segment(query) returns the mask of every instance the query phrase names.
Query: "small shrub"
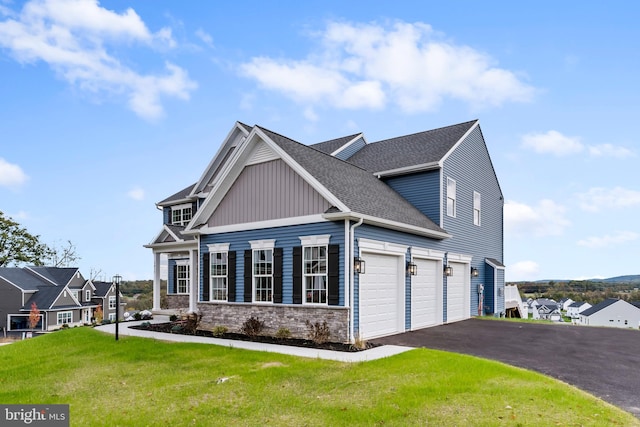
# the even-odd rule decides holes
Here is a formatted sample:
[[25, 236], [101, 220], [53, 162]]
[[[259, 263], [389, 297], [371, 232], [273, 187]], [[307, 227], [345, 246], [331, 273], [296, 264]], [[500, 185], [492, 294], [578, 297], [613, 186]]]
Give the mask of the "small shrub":
[[179, 334], [183, 332], [184, 328], [182, 324], [176, 324], [171, 327], [171, 332]]
[[178, 320], [178, 316], [174, 314], [172, 314], [169, 318], [170, 321], [173, 322], [177, 321]]
[[308, 319], [305, 323], [307, 327], [308, 331], [307, 337], [311, 340], [316, 344], [322, 344], [328, 342], [330, 337], [330, 332], [329, 327], [324, 320], [321, 325], [319, 322], [311, 323]]
[[228, 332], [228, 328], [225, 326], [217, 326], [212, 329], [212, 333], [215, 337], [219, 337], [222, 336]]
[[69, 324], [65, 323], [62, 325], [62, 329], [64, 329], [69, 328]]
[[150, 322], [146, 321], [140, 324], [141, 329], [142, 328], [145, 328], [146, 329], [150, 328], [151, 325]]
[[184, 329], [186, 333], [195, 335], [199, 327], [202, 318], [202, 314], [194, 312], [187, 315], [184, 324]]
[[288, 339], [291, 337], [291, 333], [289, 329], [282, 327], [280, 328], [279, 328], [275, 335], [276, 338], [281, 339]]
[[250, 337], [258, 336], [261, 333], [265, 326], [264, 322], [255, 317], [252, 316], [244, 322], [241, 328], [241, 332], [246, 335]]
[[134, 319], [137, 321], [142, 320], [142, 316], [141, 316], [140, 312], [136, 312], [134, 315]]

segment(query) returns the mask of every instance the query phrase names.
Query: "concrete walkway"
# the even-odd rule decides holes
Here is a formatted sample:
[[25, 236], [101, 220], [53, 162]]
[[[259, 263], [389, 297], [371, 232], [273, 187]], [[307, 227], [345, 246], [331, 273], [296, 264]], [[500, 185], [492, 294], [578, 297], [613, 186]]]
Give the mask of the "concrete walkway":
[[[413, 349], [412, 347], [393, 345], [385, 345], [358, 352], [344, 352], [262, 343], [204, 337], [189, 335], [173, 334], [134, 329], [129, 327], [141, 324], [143, 321], [121, 322], [118, 329], [119, 336], [133, 336], [154, 339], [164, 341], [196, 343], [217, 345], [256, 351], [270, 352], [317, 359], [323, 359], [344, 362], [364, 362], [392, 356]], [[94, 329], [115, 335], [115, 323], [98, 326]], [[169, 317], [156, 315], [150, 322], [155, 323], [169, 322]]]

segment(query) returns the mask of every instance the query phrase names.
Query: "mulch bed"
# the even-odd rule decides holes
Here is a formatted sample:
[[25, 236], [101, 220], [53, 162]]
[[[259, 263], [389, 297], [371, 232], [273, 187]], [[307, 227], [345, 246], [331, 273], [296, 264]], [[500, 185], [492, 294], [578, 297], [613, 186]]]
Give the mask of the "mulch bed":
[[[289, 338], [279, 338], [261, 335], [255, 336], [250, 336], [239, 333], [226, 333], [219, 335], [214, 335], [211, 331], [198, 329], [195, 334], [197, 336], [224, 339], [246, 341], [309, 348], [346, 352], [357, 352], [380, 346], [381, 345], [368, 342], [366, 344], [366, 348], [362, 349], [356, 348], [353, 344], [345, 343], [327, 342], [319, 344], [307, 339]], [[176, 323], [170, 322], [165, 323], [154, 323], [146, 325], [129, 326], [134, 329], [147, 330], [156, 332], [177, 334], [190, 335], [195, 335], [180, 331], [175, 329]]]

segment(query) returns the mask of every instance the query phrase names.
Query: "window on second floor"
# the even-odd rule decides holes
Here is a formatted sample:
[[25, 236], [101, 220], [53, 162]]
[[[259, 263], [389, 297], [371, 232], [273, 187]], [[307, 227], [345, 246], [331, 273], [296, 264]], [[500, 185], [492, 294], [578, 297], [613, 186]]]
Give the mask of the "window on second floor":
[[192, 204], [186, 204], [184, 205], [180, 205], [172, 207], [171, 219], [171, 223], [175, 225], [187, 225], [190, 220], [191, 220], [193, 212], [192, 211]]
[[474, 191], [473, 196], [473, 221], [474, 225], [479, 226], [481, 225], [481, 194], [477, 192]]
[[454, 179], [447, 177], [447, 197], [446, 208], [447, 216], [456, 217], [456, 182]]
[[109, 309], [113, 309], [112, 310], [116, 308], [116, 296], [109, 296]]
[[90, 301], [91, 297], [91, 292], [90, 290], [86, 290], [85, 293], [85, 301]]

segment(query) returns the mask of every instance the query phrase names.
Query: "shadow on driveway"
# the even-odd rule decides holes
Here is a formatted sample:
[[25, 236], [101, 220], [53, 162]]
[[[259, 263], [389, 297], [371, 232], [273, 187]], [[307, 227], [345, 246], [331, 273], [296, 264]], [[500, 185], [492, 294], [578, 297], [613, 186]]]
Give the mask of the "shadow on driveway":
[[461, 322], [418, 330], [373, 340], [374, 343], [430, 348], [472, 355], [500, 361], [512, 365], [536, 371], [571, 384], [631, 413], [640, 419], [640, 331], [625, 329], [592, 327], [569, 325], [539, 324], [491, 320], [472, 319]]

